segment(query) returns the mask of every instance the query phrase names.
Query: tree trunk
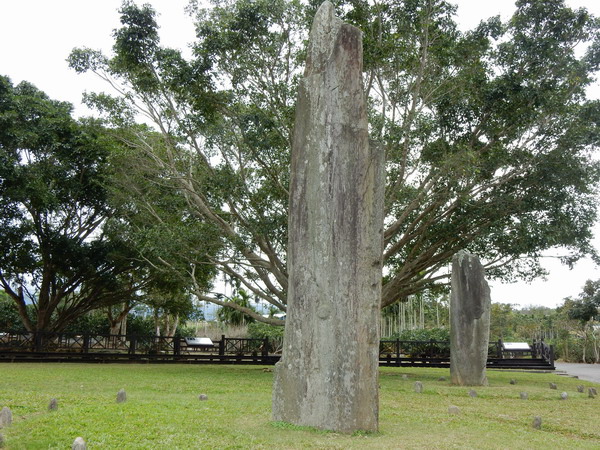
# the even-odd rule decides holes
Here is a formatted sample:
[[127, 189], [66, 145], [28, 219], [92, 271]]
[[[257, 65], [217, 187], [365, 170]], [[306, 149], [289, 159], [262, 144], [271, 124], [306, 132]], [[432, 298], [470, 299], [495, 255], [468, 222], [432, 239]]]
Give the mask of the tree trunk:
[[273, 394], [273, 420], [343, 432], [359, 430], [375, 431], [378, 427], [378, 366], [382, 265], [383, 194], [384, 189], [383, 154], [377, 148], [369, 146], [367, 116], [362, 80], [362, 36], [360, 31], [335, 17], [332, 4], [325, 1], [318, 10], [311, 31], [305, 74], [299, 88], [292, 156], [288, 253], [288, 304], [282, 360], [276, 365]]
[[127, 333], [127, 314], [124, 314], [120, 319], [110, 324], [110, 334], [113, 335], [126, 335]]
[[112, 307], [108, 307], [107, 312], [110, 328], [110, 335], [126, 335], [127, 331], [127, 317], [134, 305], [129, 302], [124, 302], [121, 309], [118, 313], [116, 317], [113, 314]]
[[[166, 314], [165, 319], [165, 330], [164, 335], [167, 337], [173, 337], [177, 329], [179, 321], [179, 316], [180, 315], [176, 314], [173, 316], [169, 315], [171, 314]], [[171, 317], [173, 320], [173, 322], [171, 322]]]

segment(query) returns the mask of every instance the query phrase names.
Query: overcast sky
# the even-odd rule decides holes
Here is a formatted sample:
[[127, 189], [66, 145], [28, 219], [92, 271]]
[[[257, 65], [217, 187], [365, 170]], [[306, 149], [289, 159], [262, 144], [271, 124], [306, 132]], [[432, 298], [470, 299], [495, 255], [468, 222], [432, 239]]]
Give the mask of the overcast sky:
[[[111, 31], [119, 26], [119, 15], [117, 11], [121, 4], [121, 0], [0, 0], [0, 75], [9, 76], [15, 85], [24, 80], [31, 82], [54, 99], [68, 101], [74, 104], [76, 116], [90, 114], [80, 103], [83, 91], [107, 91], [108, 87], [90, 74], [79, 75], [69, 69], [65, 60], [74, 47], [88, 47], [110, 53], [112, 42]], [[531, 284], [521, 283], [506, 285], [490, 281], [493, 301], [525, 306], [531, 305], [558, 306], [566, 296], [576, 296], [587, 279], [600, 279], [600, 272], [591, 261], [581, 261], [570, 271], [553, 258], [547, 258], [542, 264], [551, 272], [547, 281], [540, 280]], [[160, 36], [162, 45], [184, 49], [194, 39], [194, 28], [191, 20], [183, 11], [189, 0], [147, 0], [138, 3], [151, 3], [159, 14]], [[471, 29], [482, 19], [499, 14], [506, 20], [514, 9], [514, 2], [510, 0], [461, 0], [453, 2], [459, 5], [457, 19], [462, 29]], [[567, 4], [573, 7], [585, 7], [600, 17], [600, 1], [568, 0]], [[600, 227], [596, 227], [596, 247], [600, 249]], [[600, 99], [600, 83], [590, 93]]]

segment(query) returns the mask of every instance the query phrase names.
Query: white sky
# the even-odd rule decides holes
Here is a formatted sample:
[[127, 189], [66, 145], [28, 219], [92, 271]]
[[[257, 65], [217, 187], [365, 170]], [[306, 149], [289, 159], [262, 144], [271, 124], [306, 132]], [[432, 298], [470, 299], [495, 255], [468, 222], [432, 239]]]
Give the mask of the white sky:
[[[88, 47], [109, 53], [112, 45], [111, 31], [119, 26], [119, 8], [122, 0], [0, 0], [0, 74], [9, 76], [15, 85], [24, 80], [31, 82], [54, 99], [68, 101], [75, 105], [75, 116], [90, 114], [80, 103], [83, 91], [100, 92], [109, 90], [105, 84], [90, 74], [79, 75], [69, 69], [65, 60], [74, 47]], [[540, 280], [531, 284], [519, 283], [505, 285], [491, 281], [492, 301], [526, 306], [531, 305], [558, 306], [566, 296], [576, 296], [587, 279], [600, 279], [600, 270], [590, 261], [581, 261], [570, 271], [555, 259], [549, 258], [542, 263], [551, 272], [547, 281]], [[150, 3], [159, 13], [160, 36], [162, 45], [184, 49], [194, 39], [194, 28], [191, 20], [183, 11], [189, 0], [142, 0], [137, 3]], [[459, 6], [457, 19], [462, 29], [471, 29], [482, 19], [499, 14], [506, 20], [514, 9], [514, 0], [454, 0]], [[585, 7], [600, 17], [600, 2], [588, 0], [566, 0], [570, 7]], [[600, 98], [600, 84], [596, 84], [590, 95]], [[596, 247], [600, 249], [600, 226], [596, 226]]]

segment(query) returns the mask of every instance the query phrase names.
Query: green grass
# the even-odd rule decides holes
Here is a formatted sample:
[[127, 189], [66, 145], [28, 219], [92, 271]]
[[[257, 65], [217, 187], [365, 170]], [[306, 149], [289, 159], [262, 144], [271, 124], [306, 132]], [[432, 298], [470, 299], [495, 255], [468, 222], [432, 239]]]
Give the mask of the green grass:
[[[8, 449], [68, 449], [77, 436], [83, 436], [90, 449], [206, 449], [247, 448], [292, 449], [296, 448], [333, 449], [401, 448], [546, 449], [600, 448], [600, 398], [592, 399], [576, 391], [576, 386], [593, 384], [552, 374], [488, 371], [490, 386], [476, 388], [477, 398], [468, 397], [469, 388], [451, 386], [449, 381], [437, 381], [441, 376], [450, 377], [445, 369], [408, 369], [382, 368], [380, 374], [380, 432], [346, 435], [272, 421], [270, 413], [272, 373], [255, 366], [42, 364], [2, 363], [0, 367], [0, 407], [9, 406], [13, 413], [13, 425], [1, 431]], [[128, 398], [126, 403], [116, 404], [116, 393], [124, 387]], [[58, 398], [59, 411], [48, 412], [47, 407], [52, 397]], [[424, 383], [424, 392], [418, 395], [412, 391], [416, 379]], [[542, 416], [542, 430], [536, 430], [531, 427], [534, 416]], [[449, 405], [459, 406], [461, 415], [448, 415]], [[528, 391], [529, 401], [518, 398], [520, 391]], [[200, 393], [208, 394], [208, 401], [197, 400]], [[549, 389], [548, 382], [557, 382], [558, 390]], [[570, 395], [566, 401], [559, 398], [564, 390]], [[516, 386], [509, 383], [511, 378], [518, 380]]]

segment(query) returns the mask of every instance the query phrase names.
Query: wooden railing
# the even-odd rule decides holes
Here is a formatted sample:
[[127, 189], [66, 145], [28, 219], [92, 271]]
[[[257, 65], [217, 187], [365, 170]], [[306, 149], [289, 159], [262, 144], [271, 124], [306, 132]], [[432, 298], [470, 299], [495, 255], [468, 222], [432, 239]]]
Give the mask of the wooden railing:
[[[280, 359], [281, 342], [264, 339], [229, 338], [222, 335], [220, 340], [214, 341], [212, 346], [189, 346], [183, 337], [96, 334], [0, 332], [0, 359], [5, 360], [29, 359], [44, 360], [88, 360], [101, 361], [150, 360], [166, 362], [189, 361], [256, 363], [273, 364]], [[384, 339], [380, 341], [379, 356], [380, 364], [389, 366], [426, 365], [437, 367], [448, 367], [450, 360], [450, 343], [446, 341], [411, 341]], [[528, 356], [532, 358], [542, 358], [553, 366], [554, 360], [553, 349], [542, 341], [534, 342]], [[498, 360], [515, 358], [514, 354], [507, 354], [502, 347], [502, 341], [489, 344], [488, 362], [495, 360], [494, 364], [498, 366]]]
[[544, 359], [547, 362], [553, 366], [554, 364], [554, 350], [553, 346], [545, 343], [543, 339], [538, 341], [534, 340], [532, 347], [532, 357]]

